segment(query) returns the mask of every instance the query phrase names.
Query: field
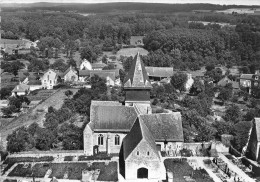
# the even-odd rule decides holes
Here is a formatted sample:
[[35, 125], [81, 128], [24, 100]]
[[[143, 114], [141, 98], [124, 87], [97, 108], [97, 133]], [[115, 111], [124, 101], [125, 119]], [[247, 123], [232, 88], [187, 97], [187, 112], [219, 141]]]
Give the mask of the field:
[[122, 56], [126, 56], [128, 57], [132, 56], [134, 57], [139, 51], [140, 55], [147, 55], [148, 53], [148, 51], [142, 48], [138, 47], [136, 48], [124, 48], [118, 51], [116, 55], [118, 58], [122, 55]]
[[[50, 97], [38, 105], [34, 108], [30, 109], [27, 113], [23, 114], [22, 114], [5, 125], [1, 126], [0, 131], [0, 132], [2, 135], [2, 139], [4, 140], [7, 135], [11, 133], [11, 132], [19, 127], [23, 126], [27, 126], [33, 123], [34, 122], [38, 123], [41, 125], [44, 118], [45, 114], [47, 111], [48, 107], [52, 106], [56, 109], [58, 109], [62, 107], [63, 101], [66, 97], [64, 93], [67, 89], [63, 89], [59, 90]], [[69, 89], [75, 93], [76, 93], [78, 89]]]
[[31, 168], [30, 164], [25, 166], [24, 164], [19, 164], [7, 175], [10, 176], [31, 177], [34, 175], [36, 177], [44, 177], [48, 169], [49, 169], [53, 170], [49, 177], [50, 178], [55, 177], [59, 179], [63, 179], [64, 178], [64, 174], [67, 173], [68, 175], [68, 179], [76, 179], [81, 180], [82, 178], [82, 171], [85, 170], [94, 170], [99, 169], [100, 171], [98, 178], [99, 181], [116, 181], [118, 180], [117, 173], [117, 162], [109, 162], [107, 166], [104, 162], [94, 162], [89, 167], [88, 163], [37, 163]]
[[164, 162], [166, 169], [166, 170], [171, 172], [172, 174], [173, 179], [174, 179], [179, 182], [185, 182], [187, 181], [183, 178], [189, 176], [199, 182], [213, 182], [213, 179], [210, 178], [208, 174], [204, 169], [198, 170], [193, 170], [192, 168], [185, 159], [166, 159]]
[[119, 50], [116, 54], [115, 56], [112, 52], [106, 51], [105, 52], [104, 50], [103, 55], [109, 56], [107, 57], [116, 56], [118, 58], [120, 58], [120, 56], [125, 56], [129, 57], [132, 56], [134, 57], [138, 52], [142, 55], [147, 55], [148, 53], [148, 51], [143, 48], [138, 47], [134, 48], [124, 48]]

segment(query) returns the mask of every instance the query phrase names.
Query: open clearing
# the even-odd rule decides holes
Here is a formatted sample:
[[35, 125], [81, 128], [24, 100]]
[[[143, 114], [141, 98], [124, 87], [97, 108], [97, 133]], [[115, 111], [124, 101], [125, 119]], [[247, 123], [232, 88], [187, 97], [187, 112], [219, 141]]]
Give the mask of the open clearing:
[[77, 89], [60, 89], [62, 90], [57, 90], [54, 94], [34, 108], [30, 109], [27, 113], [21, 114], [21, 115], [2, 126], [1, 126], [0, 130], [1, 136], [3, 141], [5, 141], [5, 138], [14, 130], [22, 126], [27, 126], [33, 123], [34, 122], [39, 123], [41, 126], [45, 115], [47, 113], [48, 107], [52, 106], [56, 109], [60, 109], [63, 103], [63, 102], [66, 97], [64, 93], [67, 90], [71, 90], [74, 94], [79, 90]]

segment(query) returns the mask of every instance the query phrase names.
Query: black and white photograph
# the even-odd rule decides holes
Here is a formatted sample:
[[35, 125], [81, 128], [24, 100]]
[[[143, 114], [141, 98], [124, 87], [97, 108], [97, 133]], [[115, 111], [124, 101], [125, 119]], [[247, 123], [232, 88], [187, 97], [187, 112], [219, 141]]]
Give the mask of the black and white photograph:
[[67, 0], [0, 0], [0, 182], [260, 182], [260, 0]]

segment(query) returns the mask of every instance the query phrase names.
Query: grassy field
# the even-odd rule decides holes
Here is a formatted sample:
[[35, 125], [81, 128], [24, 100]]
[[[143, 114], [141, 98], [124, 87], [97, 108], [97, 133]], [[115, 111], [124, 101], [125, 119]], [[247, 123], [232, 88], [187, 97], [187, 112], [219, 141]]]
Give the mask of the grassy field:
[[122, 54], [122, 56], [126, 56], [128, 57], [132, 56], [134, 57], [139, 51], [140, 55], [147, 55], [148, 53], [148, 51], [142, 48], [138, 47], [136, 48], [124, 48], [118, 51], [116, 55], [118, 57], [120, 57]]
[[[23, 126], [27, 126], [33, 123], [34, 122], [39, 123], [41, 126], [45, 115], [49, 107], [51, 106], [57, 109], [61, 108], [62, 105], [64, 100], [66, 97], [64, 93], [67, 89], [63, 89], [59, 90], [43, 102], [38, 105], [34, 108], [28, 111], [27, 113], [23, 114], [22, 114], [8, 123], [7, 123], [0, 128], [0, 132], [2, 135], [2, 140], [4, 140], [11, 132], [19, 127]], [[69, 89], [75, 93], [79, 90], [77, 89]]]

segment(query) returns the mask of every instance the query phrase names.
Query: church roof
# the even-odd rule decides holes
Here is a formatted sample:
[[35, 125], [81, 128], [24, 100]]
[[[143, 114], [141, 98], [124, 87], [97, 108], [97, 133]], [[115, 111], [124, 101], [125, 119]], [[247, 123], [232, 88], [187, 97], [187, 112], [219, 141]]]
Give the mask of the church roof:
[[151, 89], [152, 87], [147, 74], [146, 70], [142, 61], [139, 53], [137, 53], [137, 54], [134, 58], [132, 65], [127, 75], [126, 76], [124, 83], [124, 88], [139, 89]]
[[108, 105], [101, 105], [93, 104], [95, 105], [91, 105], [90, 114], [90, 125], [92, 129], [92, 130], [97, 131], [114, 132], [118, 131], [123, 132], [129, 132], [133, 124], [133, 123], [137, 117], [137, 114], [134, 108], [135, 107], [128, 107], [121, 105], [122, 106], [116, 105], [112, 105], [114, 106]]
[[180, 112], [174, 112], [172, 113], [148, 114], [142, 115], [140, 115], [140, 119], [145, 123], [148, 128], [152, 133], [156, 141], [165, 141], [165, 140], [169, 141], [182, 142], [184, 141], [182, 123], [181, 116]]
[[260, 142], [260, 118], [255, 118], [255, 125], [256, 129], [257, 141]]
[[130, 131], [126, 136], [123, 141], [123, 149], [124, 159], [126, 160], [128, 157], [134, 150], [139, 144], [142, 140], [146, 142], [147, 142], [151, 149], [158, 157], [159, 159], [158, 149], [157, 151], [155, 140], [151, 133], [143, 121], [138, 118], [137, 118], [133, 126]]
[[[111, 102], [111, 101], [106, 102], [100, 101], [92, 101], [90, 111], [90, 126], [93, 131], [100, 132], [129, 132], [135, 121], [138, 115], [134, 107], [128, 106], [120, 105], [120, 103]], [[184, 141], [183, 136], [183, 132], [181, 116], [180, 112], [175, 112], [171, 113], [147, 114], [139, 115], [139, 119], [143, 121], [151, 132], [156, 141], [180, 141], [180, 142]]]

